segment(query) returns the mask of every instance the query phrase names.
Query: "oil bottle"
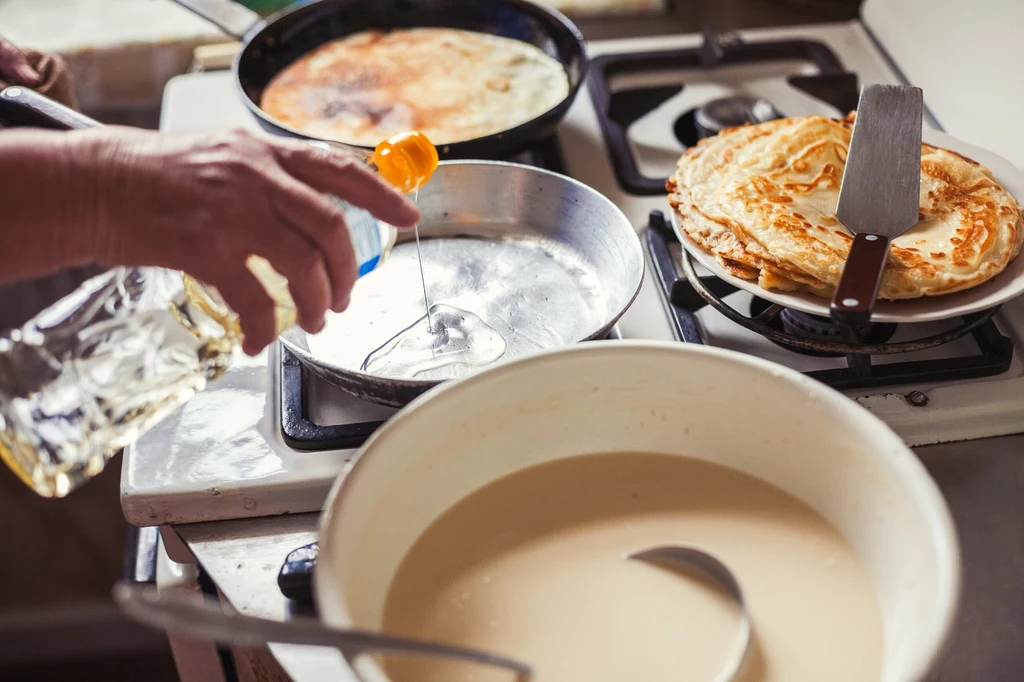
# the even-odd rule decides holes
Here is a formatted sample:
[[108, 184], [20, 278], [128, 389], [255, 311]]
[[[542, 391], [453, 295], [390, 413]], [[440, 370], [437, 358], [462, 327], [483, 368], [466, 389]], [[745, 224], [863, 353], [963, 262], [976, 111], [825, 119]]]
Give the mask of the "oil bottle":
[[[242, 335], [237, 316], [213, 289], [177, 270], [119, 267], [100, 274], [17, 329], [0, 337], [0, 456], [21, 480], [44, 497], [63, 497], [102, 471], [108, 460], [224, 373], [241, 347]], [[391, 137], [361, 159], [401, 192], [415, 192], [427, 182], [438, 164], [437, 151], [424, 135], [413, 131]], [[385, 261], [397, 236], [394, 227], [382, 223], [368, 213], [334, 197], [343, 211], [362, 277]], [[279, 333], [294, 325], [297, 313], [285, 280], [264, 260], [252, 255], [247, 264], [273, 299]]]

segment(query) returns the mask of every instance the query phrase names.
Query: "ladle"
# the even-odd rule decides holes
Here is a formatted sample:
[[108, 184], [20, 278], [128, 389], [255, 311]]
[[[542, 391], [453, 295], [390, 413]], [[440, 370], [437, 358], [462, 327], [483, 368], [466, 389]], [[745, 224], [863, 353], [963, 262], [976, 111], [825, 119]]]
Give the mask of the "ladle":
[[748, 662], [753, 645], [752, 627], [743, 592], [737, 579], [730, 569], [720, 560], [706, 551], [692, 546], [676, 545], [662, 545], [648, 548], [627, 554], [625, 558], [643, 561], [648, 563], [668, 565], [672, 568], [681, 568], [689, 572], [696, 570], [706, 575], [732, 599], [739, 609], [739, 626], [736, 644], [730, 657], [714, 682], [732, 682], [738, 679]]

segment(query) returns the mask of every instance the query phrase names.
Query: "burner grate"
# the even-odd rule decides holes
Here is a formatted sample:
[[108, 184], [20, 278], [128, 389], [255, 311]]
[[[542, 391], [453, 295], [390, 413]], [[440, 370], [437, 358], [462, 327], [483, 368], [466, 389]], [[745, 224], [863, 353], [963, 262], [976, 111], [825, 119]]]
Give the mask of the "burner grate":
[[[1009, 369], [1013, 357], [1014, 341], [1000, 333], [992, 319], [998, 308], [963, 316], [960, 324], [944, 332], [911, 341], [872, 344], [871, 328], [860, 329], [848, 327], [841, 330], [842, 340], [836, 341], [802, 337], [786, 332], [775, 323], [786, 308], [757, 299], [751, 316], [743, 315], [722, 299], [738, 289], [716, 277], [699, 277], [690, 256], [684, 251], [661, 211], [651, 211], [646, 237], [647, 245], [661, 289], [669, 308], [680, 340], [690, 343], [705, 343], [694, 313], [708, 304], [732, 321], [791, 350], [817, 355], [838, 355], [847, 357], [847, 367], [806, 372], [811, 377], [840, 390], [851, 390], [903, 384], [978, 378], [1001, 374]], [[968, 335], [972, 335], [980, 354], [962, 357], [872, 364], [872, 356], [909, 353], [937, 347]], [[682, 253], [683, 277], [677, 270], [669, 244], [678, 245]]]
[[[601, 55], [592, 59], [588, 80], [588, 87], [618, 183], [626, 191], [636, 195], [656, 195], [665, 193], [665, 178], [651, 178], [641, 172], [632, 151], [627, 132], [631, 124], [681, 92], [686, 85], [677, 85], [624, 89], [613, 92], [609, 84], [610, 78], [628, 73], [665, 71], [683, 68], [710, 69], [723, 65], [789, 60], [799, 60], [814, 64], [819, 72], [813, 75], [792, 75], [787, 79], [790, 85], [845, 112], [856, 109], [859, 95], [857, 75], [845, 70], [838, 58], [824, 43], [811, 40], [744, 42], [735, 33], [718, 34], [706, 27], [702, 46], [696, 48], [650, 52]], [[692, 121], [681, 117], [676, 126], [675, 134], [682, 141], [692, 141]]]
[[380, 420], [331, 425], [318, 425], [309, 416], [306, 387], [311, 376], [299, 359], [284, 346], [280, 346], [281, 365], [280, 370], [280, 411], [282, 438], [290, 448], [303, 451], [347, 449], [360, 447], [384, 422]]

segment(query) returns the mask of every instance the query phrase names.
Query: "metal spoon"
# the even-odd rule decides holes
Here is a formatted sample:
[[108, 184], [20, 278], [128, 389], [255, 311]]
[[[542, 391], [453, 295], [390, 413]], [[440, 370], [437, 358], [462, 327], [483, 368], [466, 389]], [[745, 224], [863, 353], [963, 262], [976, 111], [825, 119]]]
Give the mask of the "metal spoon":
[[672, 545], [652, 547], [625, 555], [627, 559], [634, 559], [656, 564], [661, 563], [692, 572], [695, 569], [708, 576], [733, 599], [740, 611], [740, 623], [735, 648], [726, 665], [713, 682], [730, 682], [737, 679], [749, 660], [753, 644], [752, 627], [743, 592], [734, 574], [723, 562], [707, 552], [692, 546]]
[[113, 591], [114, 600], [125, 614], [140, 622], [164, 631], [220, 644], [247, 647], [276, 643], [332, 647], [349, 656], [370, 652], [406, 653], [461, 660], [508, 669], [524, 680], [531, 676], [532, 669], [523, 663], [488, 652], [356, 630], [345, 630], [330, 628], [311, 618], [300, 618], [284, 622], [225, 612], [217, 601], [207, 598], [200, 600], [180, 596], [159, 595], [152, 586], [128, 583], [117, 583]]

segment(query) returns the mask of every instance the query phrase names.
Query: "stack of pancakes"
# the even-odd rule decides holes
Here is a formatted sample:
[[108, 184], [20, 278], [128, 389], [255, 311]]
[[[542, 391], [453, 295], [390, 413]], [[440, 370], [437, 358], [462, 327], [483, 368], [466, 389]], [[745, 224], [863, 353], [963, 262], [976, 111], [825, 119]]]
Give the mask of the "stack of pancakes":
[[[787, 291], [805, 291], [830, 298], [841, 275], [853, 236], [834, 216], [854, 120], [854, 114], [838, 121], [819, 116], [782, 119], [725, 130], [691, 148], [680, 158], [677, 170], [667, 183], [669, 199], [686, 234], [734, 276], [756, 282], [763, 288]], [[1024, 236], [1022, 208], [995, 180], [989, 169], [955, 152], [923, 144], [919, 223], [892, 243], [878, 298], [893, 300], [945, 294], [975, 287], [1000, 273], [1019, 254]]]

